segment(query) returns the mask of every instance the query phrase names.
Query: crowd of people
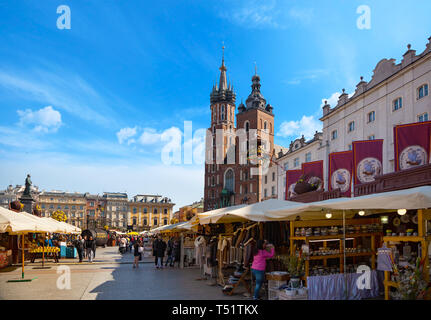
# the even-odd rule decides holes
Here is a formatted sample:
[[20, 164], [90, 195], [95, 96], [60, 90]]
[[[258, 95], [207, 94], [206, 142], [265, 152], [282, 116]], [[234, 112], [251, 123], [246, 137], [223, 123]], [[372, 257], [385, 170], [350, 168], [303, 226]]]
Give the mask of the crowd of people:
[[[162, 269], [167, 266], [174, 267], [176, 262], [180, 266], [180, 240], [171, 236], [167, 242], [159, 235], [150, 237], [146, 236], [130, 236], [120, 235], [115, 239], [121, 253], [133, 252], [134, 257], [133, 268], [139, 268], [139, 263], [142, 259], [144, 254], [144, 245], [150, 246], [152, 249], [152, 253], [154, 257], [155, 269]], [[164, 262], [165, 256], [166, 258], [165, 265]]]

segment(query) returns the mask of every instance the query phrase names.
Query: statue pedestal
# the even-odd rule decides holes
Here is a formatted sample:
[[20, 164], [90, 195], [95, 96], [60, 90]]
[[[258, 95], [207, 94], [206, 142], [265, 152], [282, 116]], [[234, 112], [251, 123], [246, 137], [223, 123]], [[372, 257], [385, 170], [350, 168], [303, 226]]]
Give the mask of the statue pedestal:
[[33, 199], [31, 195], [24, 195], [20, 198], [20, 202], [24, 205], [23, 211], [27, 212], [28, 213], [33, 214], [33, 209], [36, 201]]

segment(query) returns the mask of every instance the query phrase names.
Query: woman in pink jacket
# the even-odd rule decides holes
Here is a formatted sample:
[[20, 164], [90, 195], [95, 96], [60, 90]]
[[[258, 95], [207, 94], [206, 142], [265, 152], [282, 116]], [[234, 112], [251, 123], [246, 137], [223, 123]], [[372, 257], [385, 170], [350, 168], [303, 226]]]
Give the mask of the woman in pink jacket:
[[272, 244], [268, 244], [266, 240], [258, 240], [255, 248], [253, 253], [254, 257], [251, 269], [253, 275], [256, 279], [256, 286], [254, 292], [253, 299], [256, 300], [259, 298], [259, 292], [263, 283], [265, 275], [266, 263], [266, 259], [269, 259], [273, 257], [275, 252], [274, 246]]

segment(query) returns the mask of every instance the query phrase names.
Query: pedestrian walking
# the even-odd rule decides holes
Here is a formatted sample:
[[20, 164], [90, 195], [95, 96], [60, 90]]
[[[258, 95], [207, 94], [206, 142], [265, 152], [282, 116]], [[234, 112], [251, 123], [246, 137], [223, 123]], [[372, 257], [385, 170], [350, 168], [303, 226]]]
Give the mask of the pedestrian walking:
[[86, 257], [87, 259], [86, 248], [85, 244], [88, 239], [86, 235], [83, 237], [83, 249], [84, 247], [83, 252], [83, 256], [84, 260]]
[[91, 235], [88, 240], [85, 241], [85, 248], [86, 254], [88, 258], [88, 260], [91, 264], [93, 261], [93, 245], [94, 241]]
[[139, 261], [142, 260], [143, 246], [142, 242], [138, 241], [135, 241], [135, 244], [133, 245], [134, 251], [134, 259], [133, 268], [138, 268], [139, 266]]
[[173, 267], [174, 261], [173, 251], [174, 243], [174, 238], [172, 237], [168, 240], [167, 247], [167, 259], [165, 264], [165, 268], [168, 264], [172, 267]]
[[84, 248], [82, 238], [81, 234], [80, 236], [79, 234], [78, 239], [77, 238], [74, 242], [74, 246], [76, 249], [78, 253], [79, 261], [81, 263], [83, 259], [83, 254]]
[[155, 258], [155, 267], [157, 268], [158, 261], [157, 252], [157, 244], [159, 240], [157, 237], [155, 238], [154, 238], [152, 243], [153, 255]]
[[167, 246], [165, 240], [164, 242], [160, 235], [159, 234], [156, 244], [156, 249], [157, 263], [156, 268], [159, 269], [163, 269], [163, 260]]
[[175, 262], [178, 262], [178, 267], [180, 267], [181, 254], [180, 241], [177, 239], [175, 239], [173, 246], [173, 253], [172, 251], [173, 259], [174, 260], [172, 266], [174, 266]]

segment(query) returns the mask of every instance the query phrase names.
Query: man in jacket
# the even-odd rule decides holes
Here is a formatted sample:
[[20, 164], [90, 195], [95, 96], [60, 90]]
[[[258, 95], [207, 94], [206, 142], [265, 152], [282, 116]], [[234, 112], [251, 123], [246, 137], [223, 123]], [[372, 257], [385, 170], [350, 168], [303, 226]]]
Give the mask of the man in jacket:
[[93, 261], [93, 248], [95, 244], [95, 243], [92, 236], [90, 236], [88, 240], [85, 241], [84, 246], [88, 260], [91, 264]]
[[83, 258], [83, 251], [84, 247], [83, 245], [82, 236], [80, 235], [77, 237], [79, 238], [74, 241], [74, 246], [77, 250], [79, 258], [79, 262], [81, 263]]
[[165, 264], [165, 268], [168, 264], [169, 263], [171, 267], [173, 267], [174, 261], [173, 251], [174, 243], [174, 238], [172, 237], [168, 240], [167, 247], [167, 259]]
[[162, 240], [161, 236], [158, 236], [158, 239], [156, 243], [156, 247], [157, 265], [157, 269], [163, 269], [163, 260], [165, 253], [166, 247], [167, 247], [166, 243]]

